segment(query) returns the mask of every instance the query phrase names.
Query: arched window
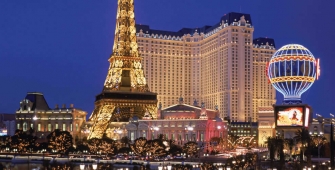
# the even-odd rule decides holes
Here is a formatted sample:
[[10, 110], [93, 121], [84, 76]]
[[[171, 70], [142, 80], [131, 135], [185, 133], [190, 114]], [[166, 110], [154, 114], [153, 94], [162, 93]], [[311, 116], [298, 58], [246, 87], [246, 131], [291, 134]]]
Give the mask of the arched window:
[[318, 133], [318, 127], [316, 126], [315, 125], [313, 129], [314, 133]]
[[25, 121], [23, 124], [23, 131], [27, 131], [27, 123]]

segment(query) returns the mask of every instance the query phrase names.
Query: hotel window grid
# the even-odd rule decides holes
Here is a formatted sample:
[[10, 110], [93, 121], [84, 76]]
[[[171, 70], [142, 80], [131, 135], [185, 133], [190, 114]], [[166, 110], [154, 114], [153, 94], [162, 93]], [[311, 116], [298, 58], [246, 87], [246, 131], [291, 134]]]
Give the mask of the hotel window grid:
[[[275, 49], [273, 48], [265, 49], [252, 45], [254, 27], [240, 26], [236, 25], [227, 25], [210, 34], [200, 34], [186, 35], [168, 39], [161, 35], [154, 36], [150, 34], [142, 33], [137, 32], [138, 40], [138, 44], [141, 50], [141, 54], [144, 58], [144, 67], [150, 89], [154, 92], [158, 93], [158, 101], [162, 103], [163, 108], [175, 104], [179, 97], [183, 96], [185, 103], [192, 104], [194, 99], [205, 102], [206, 108], [213, 109], [216, 104], [218, 106], [222, 117], [229, 116], [232, 120], [239, 121], [257, 120], [257, 108], [263, 106], [269, 106], [275, 103], [275, 90], [267, 83], [267, 79], [264, 73], [266, 61], [268, 61]], [[261, 64], [255, 60], [256, 51], [266, 51], [267, 57], [263, 59]]]

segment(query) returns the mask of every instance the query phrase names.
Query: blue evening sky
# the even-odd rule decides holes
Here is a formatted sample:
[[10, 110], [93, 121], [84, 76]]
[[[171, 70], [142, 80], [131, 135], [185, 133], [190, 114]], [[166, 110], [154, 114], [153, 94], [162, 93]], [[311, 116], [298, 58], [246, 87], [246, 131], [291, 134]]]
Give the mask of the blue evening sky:
[[[44, 93], [50, 108], [56, 104], [73, 104], [77, 107], [86, 110], [90, 115], [94, 107], [95, 95], [101, 92], [109, 64], [107, 60], [112, 50], [115, 23], [117, 0], [2, 0], [0, 6], [0, 113], [14, 113], [19, 107], [19, 103], [25, 96], [27, 92], [36, 91]], [[254, 37], [270, 37], [275, 39], [277, 49], [286, 44], [291, 43], [301, 44], [308, 48], [316, 57], [321, 59], [321, 78], [303, 96], [303, 102], [311, 105], [315, 112], [329, 117], [329, 113], [334, 112], [333, 106], [335, 99], [335, 93], [333, 84], [335, 84], [334, 73], [335, 55], [334, 51], [335, 29], [334, 0], [233, 0], [135, 0], [136, 23], [149, 25], [154, 29], [177, 31], [184, 27], [198, 27], [216, 24], [223, 15], [230, 12], [250, 13], [255, 30]], [[280, 93], [277, 98], [281, 102], [282, 98]]]

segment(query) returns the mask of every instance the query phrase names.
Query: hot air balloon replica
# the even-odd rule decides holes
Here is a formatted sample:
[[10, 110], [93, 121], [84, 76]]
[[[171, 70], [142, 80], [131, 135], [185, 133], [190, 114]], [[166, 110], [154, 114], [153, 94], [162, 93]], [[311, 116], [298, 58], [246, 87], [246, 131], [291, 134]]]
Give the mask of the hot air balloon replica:
[[311, 119], [311, 108], [308, 104], [303, 104], [301, 98], [302, 94], [307, 91], [320, 76], [320, 70], [319, 59], [316, 59], [313, 55], [308, 49], [301, 45], [295, 44], [289, 44], [282, 47], [274, 53], [267, 66], [266, 72], [270, 82], [277, 91], [284, 95], [284, 102], [280, 105], [274, 105], [275, 115], [275, 123], [277, 131], [287, 129], [307, 127]]

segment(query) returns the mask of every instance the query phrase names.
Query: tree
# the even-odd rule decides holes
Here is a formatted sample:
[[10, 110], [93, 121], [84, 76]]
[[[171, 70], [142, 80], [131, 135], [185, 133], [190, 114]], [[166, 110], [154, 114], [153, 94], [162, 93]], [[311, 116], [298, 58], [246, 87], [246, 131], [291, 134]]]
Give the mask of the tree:
[[326, 143], [327, 142], [325, 137], [323, 136], [316, 135], [318, 136], [313, 136], [311, 137], [313, 142], [313, 145], [317, 147], [318, 153], [318, 158], [320, 158], [320, 151], [321, 147], [325, 145]]
[[308, 164], [311, 164], [311, 148], [312, 140], [308, 130], [304, 128], [300, 128], [302, 129], [297, 130], [295, 138], [298, 144], [299, 143], [301, 145], [300, 150], [301, 148], [300, 155], [300, 164], [302, 165], [304, 160], [303, 159], [305, 153], [306, 151], [307, 159]]
[[120, 140], [123, 145], [123, 147], [128, 147], [129, 143], [130, 143], [130, 139], [126, 136], [125, 136], [120, 139], [122, 140]]
[[267, 145], [269, 153], [270, 159], [270, 167], [273, 168], [273, 163], [275, 156], [276, 149], [275, 142], [273, 137], [268, 137], [266, 142], [265, 142]]
[[285, 142], [285, 146], [288, 148], [289, 152], [290, 158], [292, 158], [292, 152], [293, 148], [295, 145], [295, 140], [291, 138], [287, 138], [283, 141]]
[[192, 141], [185, 143], [183, 147], [183, 150], [186, 154], [191, 156], [192, 157], [195, 155], [197, 155], [199, 150], [198, 147], [197, 143]]
[[60, 153], [64, 154], [68, 154], [69, 149], [72, 147], [73, 143], [73, 139], [71, 133], [67, 131], [62, 131], [58, 129], [55, 129], [54, 131], [50, 133], [47, 137], [48, 141], [48, 146], [49, 150], [55, 150]]
[[100, 139], [96, 138], [93, 138], [87, 141], [87, 146], [88, 146], [91, 153], [97, 154], [98, 152], [101, 153], [114, 155], [117, 152], [116, 143], [115, 141], [107, 137], [102, 136], [104, 137]]
[[35, 142], [37, 138], [36, 136], [32, 136], [31, 134], [26, 134], [28, 133], [21, 131], [23, 130], [16, 130], [15, 134], [9, 138], [9, 140], [7, 146], [10, 146], [10, 148], [15, 149], [13, 148], [17, 149], [18, 152], [22, 152], [30, 150], [35, 148]]
[[280, 157], [281, 166], [285, 161], [284, 152], [283, 153], [284, 145], [284, 140], [282, 138], [278, 137], [268, 137], [266, 144], [267, 144], [270, 155], [270, 160], [271, 168], [273, 168], [273, 162], [277, 153], [279, 153]]
[[169, 143], [170, 143], [170, 147], [168, 151], [170, 153], [168, 154], [176, 155], [182, 153], [183, 150], [181, 146], [175, 144], [174, 141], [170, 140]]
[[147, 150], [146, 152], [151, 154], [153, 157], [157, 157], [166, 155], [166, 150], [165, 152], [166, 146], [162, 143], [164, 142], [158, 139], [153, 139], [155, 140], [151, 140], [147, 141], [146, 146]]
[[135, 140], [133, 145], [130, 145], [131, 150], [135, 153], [134, 154], [141, 156], [145, 156], [147, 148], [146, 147], [147, 139], [143, 137], [139, 137], [141, 138], [138, 138]]

